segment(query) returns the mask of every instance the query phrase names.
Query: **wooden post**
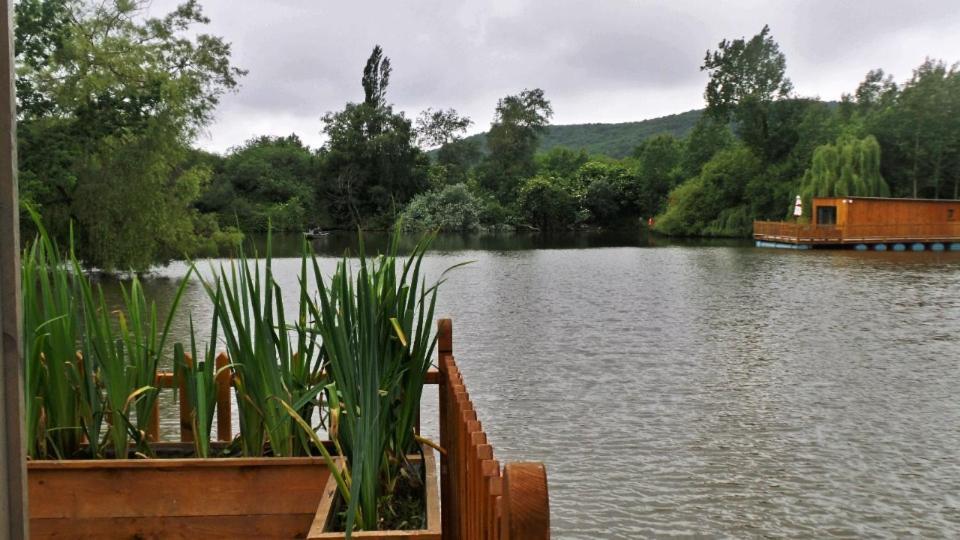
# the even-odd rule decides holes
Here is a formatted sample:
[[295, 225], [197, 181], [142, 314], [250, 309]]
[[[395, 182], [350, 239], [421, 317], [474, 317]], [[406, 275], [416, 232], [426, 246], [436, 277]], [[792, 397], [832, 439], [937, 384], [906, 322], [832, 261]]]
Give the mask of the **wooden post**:
[[150, 418], [147, 427], [146, 437], [149, 442], [159, 442], [159, 425], [160, 421], [159, 406], [159, 399], [153, 403], [150, 413]]
[[0, 349], [0, 441], [0, 538], [23, 539], [29, 537], [26, 477], [26, 446], [23, 416], [24, 406], [22, 366], [22, 337], [18, 187], [16, 149], [16, 101], [14, 79], [12, 4], [11, 0], [0, 0], [2, 11], [0, 25], [0, 73], [3, 79], [0, 83], [0, 180], [0, 327], [2, 331]]
[[228, 442], [232, 440], [232, 405], [230, 397], [230, 393], [232, 374], [232, 369], [224, 369], [229, 363], [229, 359], [225, 353], [220, 353], [216, 358], [216, 369], [219, 373], [216, 378], [217, 396], [217, 433], [219, 441]]
[[[176, 381], [179, 393], [180, 442], [194, 442], [193, 421], [193, 411], [190, 405], [189, 398], [186, 387], [186, 382], [185, 377], [181, 375]], [[184, 354], [184, 360], [189, 366], [193, 366], [193, 360], [190, 354]]]
[[439, 319], [438, 324], [438, 362], [437, 366], [440, 373], [438, 388], [439, 410], [439, 434], [441, 447], [447, 450], [447, 454], [440, 456], [441, 499], [444, 503], [441, 505], [443, 538], [454, 538], [456, 529], [454, 521], [456, 514], [456, 509], [452, 507], [452, 489], [450, 475], [450, 459], [452, 455], [452, 428], [450, 424], [452, 413], [449, 409], [452, 405], [450, 397], [451, 384], [447, 367], [447, 356], [452, 355], [452, 321], [448, 319]]
[[545, 466], [541, 463], [509, 463], [504, 467], [503, 480], [501, 540], [546, 540], [550, 539], [549, 501]]

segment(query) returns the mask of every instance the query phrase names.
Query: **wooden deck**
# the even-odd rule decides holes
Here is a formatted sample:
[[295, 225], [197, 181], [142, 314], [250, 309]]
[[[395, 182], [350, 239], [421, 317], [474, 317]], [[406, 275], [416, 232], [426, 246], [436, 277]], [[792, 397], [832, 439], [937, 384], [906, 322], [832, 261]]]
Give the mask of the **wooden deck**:
[[753, 231], [754, 240], [775, 243], [816, 246], [845, 245], [888, 243], [960, 243], [960, 222], [921, 224], [849, 225], [844, 226], [800, 224], [795, 223], [755, 221]]

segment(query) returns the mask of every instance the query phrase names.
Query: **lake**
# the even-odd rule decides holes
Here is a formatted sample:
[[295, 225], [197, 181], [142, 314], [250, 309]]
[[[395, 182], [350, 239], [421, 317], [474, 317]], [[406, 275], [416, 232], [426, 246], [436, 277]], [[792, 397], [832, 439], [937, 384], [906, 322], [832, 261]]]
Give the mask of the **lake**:
[[[450, 274], [439, 296], [439, 314], [453, 318], [455, 355], [498, 459], [544, 461], [548, 470], [553, 530], [556, 538], [634, 538], [653, 535], [762, 536], [957, 536], [960, 532], [960, 313], [960, 253], [895, 253], [763, 250], [741, 242], [677, 243], [630, 234], [573, 236], [441, 237], [425, 264], [433, 277], [456, 262], [474, 261]], [[207, 328], [211, 310], [199, 283], [191, 282], [174, 333], [184, 338], [188, 311], [198, 328]], [[147, 288], [165, 303], [186, 267], [178, 263], [156, 271]], [[295, 308], [297, 258], [279, 258], [273, 261], [290, 308]], [[327, 272], [351, 239], [333, 235], [313, 243]], [[169, 394], [162, 428], [167, 437], [176, 437], [176, 409]], [[276, 238], [276, 253], [292, 256], [299, 252], [299, 238]], [[426, 409], [435, 411], [436, 392], [426, 394]]]

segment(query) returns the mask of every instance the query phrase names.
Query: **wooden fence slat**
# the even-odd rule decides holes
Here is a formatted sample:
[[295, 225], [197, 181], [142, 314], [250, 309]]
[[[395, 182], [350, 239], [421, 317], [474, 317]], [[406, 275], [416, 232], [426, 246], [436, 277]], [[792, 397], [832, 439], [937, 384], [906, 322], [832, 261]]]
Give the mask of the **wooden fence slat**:
[[217, 432], [218, 440], [224, 442], [228, 442], [232, 440], [232, 409], [231, 394], [230, 390], [232, 382], [232, 370], [226, 367], [229, 365], [229, 359], [225, 353], [220, 353], [216, 358], [215, 368], [219, 373], [216, 378], [217, 397], [216, 401], [217, 415]]

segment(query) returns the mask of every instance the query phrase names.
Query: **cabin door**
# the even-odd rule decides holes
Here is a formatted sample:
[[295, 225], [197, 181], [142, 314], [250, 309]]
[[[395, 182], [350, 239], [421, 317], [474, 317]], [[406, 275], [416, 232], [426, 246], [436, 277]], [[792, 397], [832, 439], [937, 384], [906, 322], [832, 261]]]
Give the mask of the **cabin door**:
[[817, 225], [836, 225], [837, 221], [837, 211], [836, 206], [817, 206]]

